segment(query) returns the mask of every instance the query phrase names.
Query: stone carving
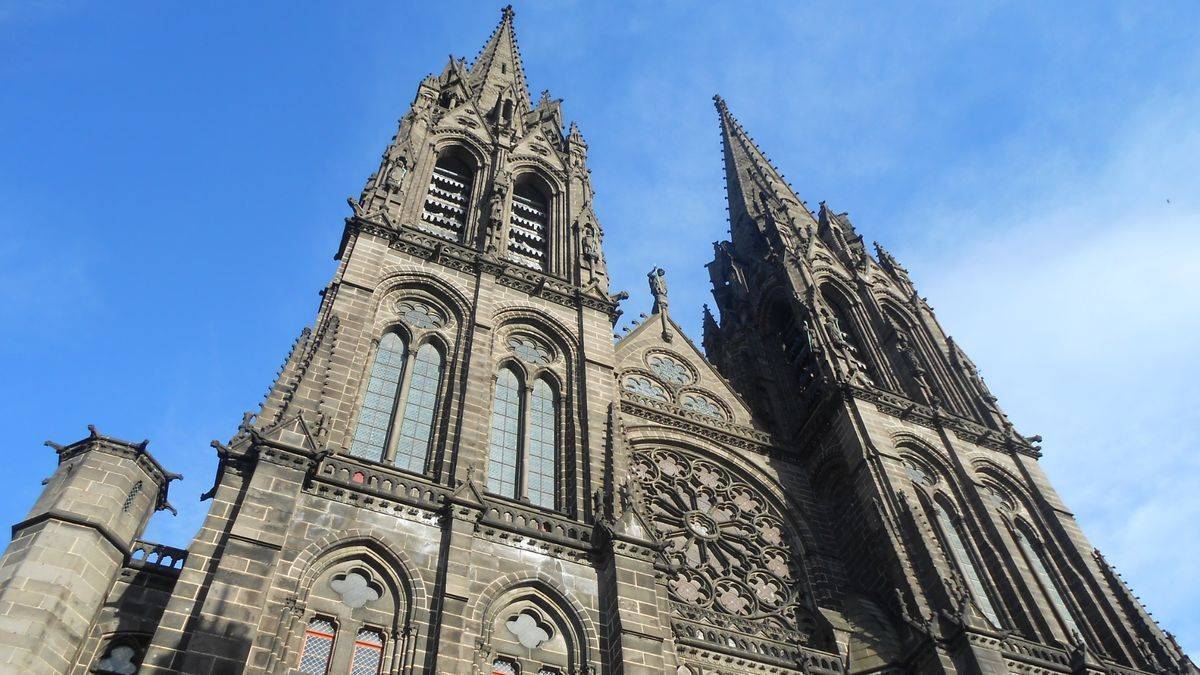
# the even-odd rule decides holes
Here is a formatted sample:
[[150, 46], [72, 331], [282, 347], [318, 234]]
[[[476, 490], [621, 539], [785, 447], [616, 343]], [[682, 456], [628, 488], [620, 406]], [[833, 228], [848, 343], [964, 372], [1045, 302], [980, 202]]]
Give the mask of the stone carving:
[[137, 651], [130, 645], [117, 645], [110, 648], [107, 654], [95, 667], [95, 673], [108, 673], [120, 675], [134, 675], [139, 670], [136, 663]]
[[542, 644], [550, 640], [552, 636], [552, 632], [549, 626], [530, 610], [525, 610], [509, 621], [505, 625], [509, 632], [513, 634], [524, 647], [531, 650], [536, 649]]
[[382, 596], [378, 586], [370, 582], [367, 576], [362, 572], [356, 570], [330, 580], [330, 587], [340, 595], [343, 603], [353, 609], [357, 609], [377, 600]]
[[799, 629], [796, 614], [802, 600], [797, 547], [778, 510], [760, 491], [713, 461], [673, 449], [657, 448], [635, 452], [631, 460], [631, 472], [643, 487], [650, 518], [664, 547], [664, 555], [676, 568], [668, 586], [674, 600], [735, 617], [768, 621], [774, 628]]
[[650, 290], [654, 298], [653, 313], [660, 313], [666, 310], [668, 306], [668, 291], [665, 279], [665, 270], [657, 267], [648, 272], [648, 279]]

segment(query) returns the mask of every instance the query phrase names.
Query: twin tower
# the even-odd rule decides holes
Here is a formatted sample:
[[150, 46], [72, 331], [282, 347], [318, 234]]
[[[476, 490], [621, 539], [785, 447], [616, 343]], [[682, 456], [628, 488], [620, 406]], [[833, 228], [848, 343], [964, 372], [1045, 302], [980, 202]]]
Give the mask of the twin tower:
[[706, 312], [702, 353], [671, 318], [667, 279], [659, 269], [648, 275], [654, 314], [615, 342], [612, 333], [624, 294], [611, 294], [583, 136], [548, 92], [531, 101], [514, 33], [510, 8], [473, 63], [454, 59], [425, 79], [345, 224], [334, 273], [312, 327], [303, 329], [257, 414], [248, 414], [228, 443], [213, 443], [219, 462], [203, 527], [185, 551], [138, 539], [175, 477], [139, 445], [98, 434], [57, 449], [59, 465], [0, 561], [0, 673], [516, 674], [1198, 673], [1087, 540], [1039, 466], [1037, 444], [1015, 432], [967, 355], [942, 329], [901, 265], [878, 245], [871, 254], [847, 217], [825, 206], [810, 213], [719, 99], [731, 233], [709, 265], [719, 319]]

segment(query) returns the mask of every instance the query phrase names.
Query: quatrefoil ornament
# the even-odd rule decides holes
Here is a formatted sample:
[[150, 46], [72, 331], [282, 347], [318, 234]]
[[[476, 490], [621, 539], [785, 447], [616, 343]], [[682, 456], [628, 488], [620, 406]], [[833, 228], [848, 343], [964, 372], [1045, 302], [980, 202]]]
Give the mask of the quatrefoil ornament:
[[542, 644], [548, 641], [551, 637], [548, 627], [530, 612], [524, 611], [517, 616], [505, 623], [506, 627], [518, 640], [523, 646], [531, 650], [536, 649]]
[[330, 583], [330, 587], [341, 596], [342, 602], [352, 609], [357, 609], [377, 600], [381, 597], [380, 590], [358, 571], [352, 571], [343, 576], [333, 579]]

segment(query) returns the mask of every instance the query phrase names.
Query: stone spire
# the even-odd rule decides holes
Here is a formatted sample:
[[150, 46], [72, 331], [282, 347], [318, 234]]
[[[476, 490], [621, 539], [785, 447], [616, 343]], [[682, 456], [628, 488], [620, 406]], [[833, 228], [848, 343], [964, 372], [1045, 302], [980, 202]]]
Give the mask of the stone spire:
[[[815, 223], [813, 217], [779, 172], [731, 113], [723, 99], [718, 95], [713, 98], [720, 120], [731, 230], [736, 244], [740, 238], [738, 231], [752, 218], [760, 231], [771, 229], [784, 232], [800, 227], [807, 233]], [[772, 228], [767, 223], [775, 223]]]
[[510, 89], [514, 91], [521, 114], [528, 111], [532, 106], [514, 28], [514, 12], [510, 4], [502, 9], [501, 21], [469, 69], [467, 80], [473, 95], [478, 98], [482, 97], [484, 106], [492, 103], [492, 95], [496, 89]]

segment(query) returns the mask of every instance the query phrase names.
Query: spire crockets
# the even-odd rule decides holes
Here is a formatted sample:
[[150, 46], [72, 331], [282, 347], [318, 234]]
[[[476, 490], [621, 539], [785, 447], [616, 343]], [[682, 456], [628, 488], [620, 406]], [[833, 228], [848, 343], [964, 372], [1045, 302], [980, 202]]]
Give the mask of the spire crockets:
[[738, 230], [744, 227], [749, 219], [756, 221], [759, 232], [772, 230], [808, 236], [815, 221], [803, 203], [730, 112], [723, 98], [716, 94], [714, 101], [720, 118], [731, 230], [736, 244], [740, 238]]
[[485, 105], [491, 101], [493, 91], [497, 89], [512, 89], [522, 114], [527, 112], [532, 106], [515, 34], [513, 9], [510, 5], [503, 8], [501, 21], [471, 66], [468, 75], [468, 81], [473, 95], [478, 99], [482, 96]]

